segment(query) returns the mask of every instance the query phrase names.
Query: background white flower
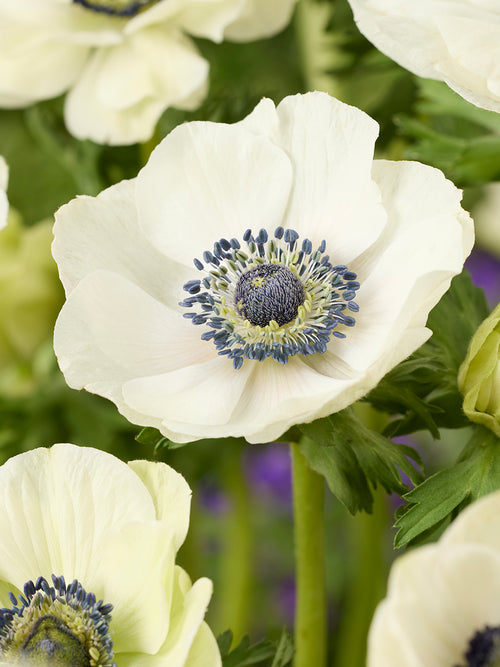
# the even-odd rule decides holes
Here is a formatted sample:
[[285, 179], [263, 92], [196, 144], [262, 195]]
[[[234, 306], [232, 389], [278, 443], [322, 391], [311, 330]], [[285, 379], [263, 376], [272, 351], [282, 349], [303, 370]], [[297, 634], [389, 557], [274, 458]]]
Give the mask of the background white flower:
[[[419, 548], [397, 559], [390, 574], [387, 597], [378, 606], [370, 629], [367, 667], [445, 667], [496, 664], [500, 654], [498, 638], [500, 631], [500, 493], [496, 492], [469, 506], [445, 532], [437, 543]], [[486, 626], [497, 629], [496, 661], [488, 662], [494, 656], [485, 654], [482, 663], [473, 648], [468, 662], [464, 656], [475, 633], [484, 631]], [[487, 644], [488, 636], [478, 636], [476, 651]]]
[[488, 0], [448, 0], [444, 2], [433, 0], [349, 0], [359, 29], [378, 49], [401, 65], [419, 76], [445, 81], [451, 88], [471, 103], [483, 108], [500, 112], [500, 3]]
[[[427, 315], [460, 270], [474, 240], [470, 217], [460, 206], [461, 193], [436, 169], [410, 162], [372, 161], [378, 125], [362, 112], [319, 92], [286, 98], [276, 109], [270, 100], [263, 100], [244, 121], [233, 126], [199, 121], [179, 126], [160, 144], [136, 179], [115, 185], [95, 197], [80, 197], [61, 208], [56, 216], [54, 254], [68, 298], [55, 327], [55, 350], [68, 385], [109, 397], [131, 422], [158, 427], [164, 434], [180, 443], [205, 437], [243, 436], [252, 443], [276, 440], [288, 427], [342, 410], [374, 387], [386, 372], [420, 346], [431, 333], [425, 326]], [[247, 251], [243, 238], [250, 227], [260, 239], [270, 236], [264, 247], [286, 243], [272, 236], [280, 226], [297, 231], [299, 247], [309, 239], [313, 249], [324, 245], [317, 261], [329, 254], [333, 265], [346, 265], [359, 276], [358, 310], [355, 327], [336, 327], [348, 337], [316, 343], [317, 323], [307, 324], [313, 314], [329, 321], [321, 304], [292, 322], [302, 339], [285, 364], [270, 358], [257, 362], [260, 348], [249, 342], [244, 363], [219, 355], [213, 340], [201, 340], [215, 331], [208, 326], [192, 326], [189, 309], [177, 305], [187, 296], [182, 284], [204, 276], [193, 265], [193, 258], [203, 257], [209, 269], [213, 245], [222, 238], [226, 248], [233, 237]], [[230, 323], [243, 337], [263, 334], [236, 313]], [[239, 346], [228, 340], [225, 351], [231, 353]], [[285, 339], [292, 337], [285, 325]]]
[[188, 35], [220, 42], [224, 39], [250, 40], [271, 35], [284, 28], [289, 20], [296, 0], [148, 0], [0, 0], [0, 107], [21, 107], [68, 92], [65, 104], [65, 120], [70, 132], [79, 139], [89, 138], [100, 143], [127, 144], [148, 140], [159, 117], [168, 106], [189, 110], [196, 108], [206, 93], [208, 78], [208, 65]]
[[8, 210], [9, 206], [6, 192], [8, 183], [8, 168], [4, 158], [0, 155], [0, 229], [4, 227], [7, 223]]
[[7, 593], [22, 591], [25, 582], [43, 576], [51, 583], [51, 575], [64, 576], [68, 585], [76, 577], [86, 590], [114, 606], [110, 626], [116, 663], [121, 666], [150, 667], [167, 664], [171, 667], [220, 667], [221, 661], [215, 639], [203, 619], [212, 591], [212, 583], [202, 578], [192, 585], [187, 574], [175, 564], [176, 553], [185, 538], [188, 529], [191, 492], [183, 477], [165, 464], [137, 461], [126, 464], [103, 451], [58, 443], [49, 449], [38, 449], [13, 457], [0, 467], [0, 524], [3, 536], [0, 546], [0, 595], [2, 607], [11, 607]]

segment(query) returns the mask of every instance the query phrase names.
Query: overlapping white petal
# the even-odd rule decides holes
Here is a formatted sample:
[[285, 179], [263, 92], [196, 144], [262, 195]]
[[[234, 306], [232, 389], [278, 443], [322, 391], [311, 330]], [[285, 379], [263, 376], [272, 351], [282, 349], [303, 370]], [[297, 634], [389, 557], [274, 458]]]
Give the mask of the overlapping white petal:
[[[319, 92], [285, 99], [277, 108], [265, 99], [247, 119], [233, 126], [194, 122], [175, 129], [157, 148], [135, 181], [111, 187], [97, 198], [80, 198], [61, 208], [56, 217], [54, 253], [68, 297], [55, 329], [55, 350], [69, 385], [110, 397], [126, 417], [139, 424], [155, 426], [178, 443], [206, 437], [245, 436], [251, 443], [275, 440], [293, 424], [310, 421], [346, 407], [372, 389], [387, 371], [414, 351], [431, 333], [425, 326], [428, 313], [447, 289], [454, 274], [459, 273], [473, 243], [472, 221], [460, 205], [461, 193], [437, 170], [417, 163], [372, 161], [377, 125], [363, 113]], [[355, 327], [346, 330], [347, 339], [331, 339], [326, 352], [292, 357], [283, 366], [269, 358], [262, 362], [248, 359], [238, 371], [225, 356], [219, 356], [212, 342], [199, 339], [205, 329], [184, 319], [178, 304], [186, 295], [181, 286], [199, 275], [191, 262], [221, 238], [241, 238], [245, 228], [265, 228], [271, 236], [278, 225], [294, 228], [301, 239], [310, 238], [315, 248], [324, 239], [333, 264], [346, 263], [361, 279]]]
[[[198, 664], [196, 654], [200, 642], [207, 648], [206, 665], [212, 667], [220, 666], [220, 656], [213, 637], [202, 621], [211, 593], [211, 583], [203, 579], [191, 586], [188, 577], [175, 563], [176, 551], [184, 540], [188, 526], [191, 492], [184, 478], [164, 464], [137, 461], [128, 465], [102, 451], [65, 444], [58, 444], [49, 449], [38, 449], [16, 456], [0, 467], [0, 523], [4, 538], [0, 545], [0, 592], [21, 590], [25, 582], [43, 576], [50, 581], [51, 574], [64, 575], [68, 583], [76, 578], [90, 591], [114, 606], [111, 623], [116, 663], [134, 665], [164, 665], [164, 655], [177, 652], [176, 667], [194, 667]], [[4, 598], [1, 606], [9, 606], [9, 599]], [[194, 658], [189, 658], [192, 647]]]
[[419, 76], [445, 81], [450, 87], [467, 100], [480, 107], [500, 112], [500, 6], [495, 2], [471, 0], [421, 0], [417, 2], [394, 0], [349, 0], [360, 31], [381, 51], [403, 66]]
[[58, 2], [45, 0], [0, 0], [0, 107], [20, 107], [67, 92], [65, 119], [69, 130], [78, 138], [110, 144], [128, 144], [145, 141], [151, 137], [158, 118], [168, 106], [189, 110], [199, 106], [208, 88], [208, 64], [198, 51], [189, 35], [221, 41], [225, 38], [243, 40], [269, 36], [284, 28], [290, 17], [296, 0], [263, 3], [259, 0], [158, 0], [134, 16], [124, 18], [83, 6], [76, 1]]
[[500, 494], [496, 492], [478, 501], [464, 511], [437, 543], [417, 549], [396, 560], [390, 575], [387, 596], [377, 609], [370, 629], [367, 667], [438, 667], [467, 663], [464, 657], [470, 640], [476, 632], [484, 630], [486, 626], [496, 627], [500, 626], [500, 610], [497, 602], [500, 591], [500, 546], [498, 538], [498, 517], [500, 513]]

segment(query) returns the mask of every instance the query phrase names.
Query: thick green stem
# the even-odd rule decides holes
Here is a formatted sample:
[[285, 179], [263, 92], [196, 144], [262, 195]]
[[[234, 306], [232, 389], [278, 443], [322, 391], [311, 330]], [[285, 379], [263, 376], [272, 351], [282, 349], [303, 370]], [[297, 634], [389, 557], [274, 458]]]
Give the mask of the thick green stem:
[[243, 473], [241, 457], [241, 448], [235, 447], [232, 451], [228, 452], [223, 470], [224, 478], [224, 489], [229, 497], [231, 508], [225, 520], [224, 541], [222, 546], [221, 575], [217, 593], [218, 606], [215, 626], [220, 633], [230, 628], [233, 633], [234, 644], [238, 643], [248, 631], [253, 569], [253, 530], [251, 502], [248, 484]]
[[326, 663], [326, 604], [325, 581], [324, 526], [324, 478], [310, 469], [297, 444], [292, 443], [293, 497], [295, 536], [296, 582], [295, 650], [294, 667], [324, 667]]

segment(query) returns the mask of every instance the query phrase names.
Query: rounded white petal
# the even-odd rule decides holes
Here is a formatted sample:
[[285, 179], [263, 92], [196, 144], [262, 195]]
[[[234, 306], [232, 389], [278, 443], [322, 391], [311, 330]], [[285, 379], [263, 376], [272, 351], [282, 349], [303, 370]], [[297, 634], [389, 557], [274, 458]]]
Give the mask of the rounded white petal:
[[269, 0], [245, 0], [238, 18], [234, 21], [226, 28], [224, 33], [226, 38], [237, 41], [249, 41], [273, 35], [284, 29], [290, 20], [297, 0], [274, 0], [270, 3]]
[[433, 0], [421, 0], [417, 2], [399, 2], [395, 0], [350, 0], [359, 29], [377, 48], [397, 62], [419, 76], [442, 80], [466, 99], [476, 105], [491, 110], [500, 111], [500, 8], [497, 3], [479, 3], [474, 0], [452, 0], [437, 3]]
[[70, 294], [57, 320], [54, 335], [54, 348], [61, 368], [69, 385], [75, 388], [85, 387], [104, 396], [113, 396], [121, 408], [121, 388], [123, 384], [135, 379], [175, 371], [191, 364], [202, 363], [214, 355], [212, 348], [199, 339], [200, 332], [178, 313], [154, 298], [119, 274], [105, 271], [93, 271]]
[[191, 490], [185, 479], [181, 475], [165, 464], [160, 462], [153, 463], [145, 460], [136, 460], [128, 463], [129, 467], [137, 474], [152, 496], [155, 506], [157, 520], [170, 523], [174, 539], [174, 546], [177, 551], [184, 541], [188, 530], [191, 499]]
[[202, 622], [195, 636], [185, 663], [185, 667], [221, 667], [222, 662], [216, 639], [206, 623]]
[[500, 492], [496, 492], [483, 497], [467, 507], [452, 524], [442, 536], [441, 541], [444, 545], [466, 543], [481, 544], [496, 549], [500, 554]]
[[135, 197], [135, 180], [118, 183], [103, 191], [96, 197], [80, 196], [60, 208], [55, 215], [53, 255], [58, 265], [60, 278], [68, 295], [86, 275], [97, 270], [107, 270], [122, 276], [147, 292], [159, 301], [164, 301], [175, 308], [179, 299], [179, 287], [192, 277], [192, 270], [169, 260], [148, 242], [138, 225]]
[[66, 124], [74, 136], [81, 139], [89, 138], [100, 143], [115, 144], [128, 144], [145, 141], [150, 138], [160, 114], [169, 106], [192, 109], [197, 106], [205, 94], [208, 71], [208, 64], [198, 53], [191, 41], [180, 33], [153, 28], [130, 34], [121, 44], [94, 52], [80, 77], [66, 98], [65, 113]]
[[103, 590], [104, 580], [99, 576], [103, 563], [102, 544], [108, 532], [118, 530], [128, 522], [155, 520], [155, 510], [150, 494], [135, 473], [118, 459], [102, 451], [65, 444], [58, 444], [49, 449], [38, 449], [10, 458], [0, 469], [0, 490], [2, 511], [0, 521], [3, 538], [0, 547], [0, 578], [21, 588], [26, 581], [40, 576], [63, 575], [70, 581], [76, 577], [97, 594]]
[[179, 126], [170, 133], [153, 152], [147, 164], [138, 175], [136, 185], [137, 206], [140, 225], [151, 242], [172, 259], [191, 266], [194, 257], [201, 257], [205, 250], [212, 250], [214, 242], [222, 238], [241, 237], [246, 228], [258, 229], [262, 227], [272, 230], [282, 223], [292, 183], [292, 168], [287, 154], [264, 137], [257, 137], [239, 125], [232, 126], [208, 122], [194, 122]]
[[373, 243], [385, 226], [387, 216], [381, 203], [379, 190], [372, 179], [373, 150], [379, 127], [376, 122], [360, 110], [344, 104], [324, 93], [316, 92], [286, 98], [276, 109], [279, 125], [278, 142], [291, 157], [294, 165], [294, 185], [284, 224], [318, 244], [325, 238], [327, 245], [327, 250], [336, 264], [349, 264], [358, 255]]

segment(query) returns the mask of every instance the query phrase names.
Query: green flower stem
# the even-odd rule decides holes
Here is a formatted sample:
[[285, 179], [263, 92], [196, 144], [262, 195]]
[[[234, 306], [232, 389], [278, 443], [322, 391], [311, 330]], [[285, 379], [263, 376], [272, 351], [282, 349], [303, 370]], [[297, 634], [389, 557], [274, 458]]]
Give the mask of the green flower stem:
[[217, 615], [213, 626], [221, 633], [229, 628], [233, 631], [233, 645], [237, 644], [249, 630], [251, 605], [250, 603], [253, 573], [252, 569], [253, 559], [254, 527], [252, 521], [252, 511], [249, 487], [243, 472], [241, 457], [242, 448], [236, 446], [227, 450], [225, 454], [226, 459], [223, 474], [224, 489], [229, 497], [231, 507], [224, 523], [224, 539], [220, 564], [220, 576], [217, 586], [217, 598], [218, 604]]
[[353, 517], [349, 516], [349, 579], [343, 595], [344, 605], [336, 640], [333, 667], [358, 667], [365, 664], [368, 632], [375, 608], [384, 595], [389, 566], [388, 549], [390, 542], [387, 534], [391, 516], [388, 498], [384, 489], [378, 489], [374, 494], [373, 514], [368, 515], [364, 511]]
[[324, 478], [309, 468], [297, 444], [291, 443], [293, 482], [293, 497], [295, 540], [296, 580], [295, 651], [294, 667], [324, 667], [326, 663], [326, 603], [325, 580], [324, 527]]

